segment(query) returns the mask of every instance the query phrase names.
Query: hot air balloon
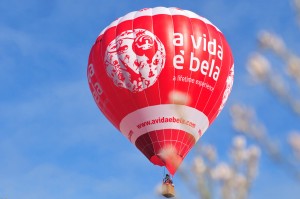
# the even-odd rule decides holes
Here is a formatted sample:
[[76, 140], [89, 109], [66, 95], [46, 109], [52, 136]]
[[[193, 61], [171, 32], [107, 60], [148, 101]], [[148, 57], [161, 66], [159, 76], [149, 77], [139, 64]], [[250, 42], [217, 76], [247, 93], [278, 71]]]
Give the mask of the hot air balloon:
[[113, 125], [154, 164], [166, 167], [173, 176], [187, 154], [219, 114], [223, 108], [232, 89], [234, 72], [234, 61], [229, 45], [221, 31], [207, 19], [187, 10], [176, 8], [154, 7], [131, 12], [114, 21], [101, 32], [91, 49], [88, 62], [87, 76], [90, 89], [96, 103], [100, 110]]

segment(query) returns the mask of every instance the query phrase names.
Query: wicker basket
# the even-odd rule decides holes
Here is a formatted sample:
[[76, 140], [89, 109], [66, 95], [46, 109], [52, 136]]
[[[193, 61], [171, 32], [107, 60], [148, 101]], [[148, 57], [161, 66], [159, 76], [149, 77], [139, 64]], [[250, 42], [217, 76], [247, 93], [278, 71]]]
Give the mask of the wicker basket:
[[174, 185], [173, 185], [169, 183], [163, 183], [162, 186], [162, 195], [167, 198], [175, 197], [175, 192]]

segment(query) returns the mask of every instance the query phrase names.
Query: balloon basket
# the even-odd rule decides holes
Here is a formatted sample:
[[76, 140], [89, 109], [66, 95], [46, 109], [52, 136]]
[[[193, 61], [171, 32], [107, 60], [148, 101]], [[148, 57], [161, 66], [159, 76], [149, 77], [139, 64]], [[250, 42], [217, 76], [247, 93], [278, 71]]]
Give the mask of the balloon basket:
[[162, 186], [162, 195], [167, 198], [170, 198], [175, 197], [175, 192], [174, 185], [169, 183], [163, 183]]

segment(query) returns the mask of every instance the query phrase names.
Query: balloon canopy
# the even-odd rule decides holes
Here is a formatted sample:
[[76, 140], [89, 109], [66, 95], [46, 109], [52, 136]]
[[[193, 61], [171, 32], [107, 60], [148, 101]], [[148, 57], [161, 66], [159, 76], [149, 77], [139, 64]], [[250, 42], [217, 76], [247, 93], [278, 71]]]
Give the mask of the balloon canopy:
[[233, 84], [234, 68], [234, 60], [229, 46], [222, 32], [208, 20], [190, 11], [173, 8], [157, 7], [144, 9], [129, 13], [113, 22], [100, 33], [91, 49], [89, 58], [87, 75], [91, 92], [97, 105], [101, 111], [113, 125], [155, 165], [165, 166], [173, 176], [187, 154], [219, 114], [228, 98]]

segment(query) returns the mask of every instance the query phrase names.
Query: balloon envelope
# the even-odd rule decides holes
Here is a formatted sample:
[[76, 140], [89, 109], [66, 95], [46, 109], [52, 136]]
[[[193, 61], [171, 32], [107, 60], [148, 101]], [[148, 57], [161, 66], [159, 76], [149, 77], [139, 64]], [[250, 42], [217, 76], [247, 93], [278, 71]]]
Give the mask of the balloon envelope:
[[189, 151], [203, 134], [218, 115], [223, 108], [233, 85], [234, 65], [233, 57], [229, 46], [224, 36], [219, 29], [206, 19], [190, 11], [175, 8], [155, 7], [129, 13], [113, 22], [101, 32], [91, 50], [88, 63], [88, 79], [91, 92], [99, 108], [112, 124], [133, 144], [154, 164], [166, 167], [173, 176], [178, 167]]

